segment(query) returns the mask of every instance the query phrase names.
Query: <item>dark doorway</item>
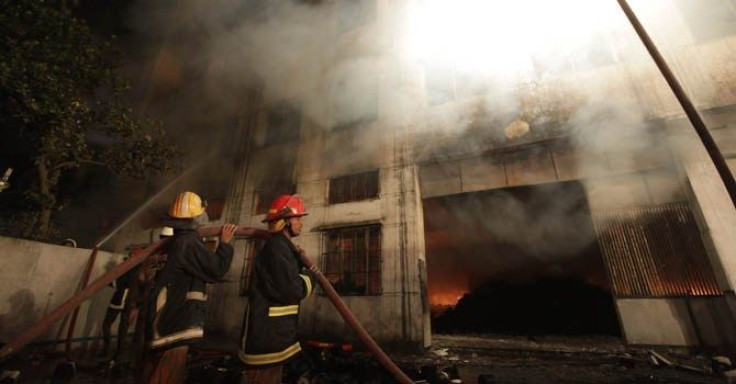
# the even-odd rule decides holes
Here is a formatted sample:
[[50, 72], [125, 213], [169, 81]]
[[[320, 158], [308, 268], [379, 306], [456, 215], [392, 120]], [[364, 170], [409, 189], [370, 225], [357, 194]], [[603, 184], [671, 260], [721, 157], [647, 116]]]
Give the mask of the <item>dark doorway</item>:
[[462, 194], [424, 199], [424, 211], [428, 280], [428, 293], [432, 311], [433, 331], [437, 333], [491, 333], [525, 335], [620, 335], [617, 317], [583, 187], [579, 182], [562, 182]]

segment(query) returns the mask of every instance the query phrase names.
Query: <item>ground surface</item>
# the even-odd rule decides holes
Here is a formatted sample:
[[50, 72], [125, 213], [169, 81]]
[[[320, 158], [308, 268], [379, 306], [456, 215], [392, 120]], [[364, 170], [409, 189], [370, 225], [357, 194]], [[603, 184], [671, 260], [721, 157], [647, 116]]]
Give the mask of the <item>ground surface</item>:
[[[553, 337], [535, 338], [482, 335], [467, 336], [434, 335], [432, 349], [421, 353], [394, 355], [395, 361], [414, 379], [423, 379], [429, 384], [442, 383], [443, 371], [451, 376], [458, 376], [465, 383], [481, 384], [494, 383], [502, 384], [651, 383], [695, 384], [726, 383], [721, 375], [710, 372], [712, 366], [710, 356], [683, 349], [631, 347], [623, 345], [618, 339], [599, 337]], [[290, 368], [291, 383], [305, 370], [314, 383], [388, 383], [393, 382], [374, 360], [362, 353], [304, 347], [309, 353], [309, 364]], [[125, 362], [110, 370], [104, 360], [86, 359], [77, 363], [77, 373], [73, 380], [66, 379], [57, 371], [56, 380], [53, 373], [62, 358], [40, 353], [32, 353], [3, 364], [3, 369], [21, 369], [20, 383], [134, 383], [135, 369], [128, 368]], [[191, 355], [192, 361], [188, 383], [211, 384], [236, 383], [240, 367], [223, 353], [199, 353]], [[672, 365], [652, 357], [652, 350]]]
[[660, 364], [655, 366], [650, 360], [649, 348], [624, 346], [618, 339], [597, 337], [589, 338], [548, 337], [533, 339], [519, 337], [515, 338], [494, 336], [462, 336], [436, 335], [433, 339], [434, 343], [433, 350], [423, 355], [401, 357], [409, 362], [419, 365], [435, 364], [439, 366], [457, 366], [461, 379], [466, 383], [483, 382], [482, 376], [489, 383], [509, 384], [602, 383], [725, 383], [721, 375], [687, 370], [694, 368], [708, 370], [712, 367], [709, 358], [684, 349], [660, 348], [653, 349], [674, 364], [682, 364], [693, 368], [685, 368]]

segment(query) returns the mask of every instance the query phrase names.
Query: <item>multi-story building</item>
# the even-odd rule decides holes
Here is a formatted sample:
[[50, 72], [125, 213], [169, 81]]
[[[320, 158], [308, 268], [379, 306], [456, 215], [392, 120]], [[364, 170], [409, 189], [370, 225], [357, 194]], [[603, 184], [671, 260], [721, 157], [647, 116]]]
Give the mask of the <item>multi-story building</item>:
[[[299, 193], [309, 207], [304, 232], [296, 241], [314, 259], [368, 331], [382, 344], [431, 345], [430, 306], [449, 303], [487, 281], [515, 276], [531, 285], [548, 276], [571, 276], [604, 289], [615, 305], [615, 319], [628, 343], [710, 345], [736, 342], [736, 211], [719, 176], [669, 88], [614, 1], [540, 5], [535, 8], [483, 5], [476, 9], [430, 1], [363, 0], [310, 5], [303, 12], [320, 12], [322, 23], [305, 32], [313, 38], [300, 65], [277, 68], [244, 98], [239, 138], [233, 142], [238, 160], [222, 220], [258, 227], [271, 200], [281, 193]], [[736, 11], [730, 0], [662, 0], [631, 3], [698, 107], [732, 170], [736, 167]], [[257, 244], [239, 240], [229, 278], [233, 283], [216, 286], [212, 307], [215, 327], [235, 337], [240, 333], [250, 271]], [[312, 337], [350, 339], [353, 335], [323, 294], [303, 304], [299, 330]], [[573, 5], [580, 14], [562, 8]]]

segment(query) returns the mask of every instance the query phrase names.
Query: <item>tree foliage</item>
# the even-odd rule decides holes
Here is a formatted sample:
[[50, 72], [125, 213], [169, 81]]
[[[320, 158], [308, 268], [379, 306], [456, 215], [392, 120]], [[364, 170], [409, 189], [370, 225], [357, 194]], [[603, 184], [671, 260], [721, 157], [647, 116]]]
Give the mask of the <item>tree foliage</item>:
[[149, 174], [167, 172], [175, 152], [160, 123], [138, 117], [126, 102], [127, 84], [115, 73], [119, 56], [114, 48], [114, 39], [94, 34], [82, 19], [75, 17], [69, 5], [62, 0], [0, 0], [0, 79], [0, 121], [3, 131], [3, 140], [8, 140], [23, 151], [32, 164], [33, 181], [23, 193], [23, 210], [4, 213], [6, 223], [3, 230], [6, 235], [44, 239], [52, 234], [51, 215], [65, 206], [56, 198], [64, 175], [88, 166], [103, 167], [114, 173], [141, 178]]

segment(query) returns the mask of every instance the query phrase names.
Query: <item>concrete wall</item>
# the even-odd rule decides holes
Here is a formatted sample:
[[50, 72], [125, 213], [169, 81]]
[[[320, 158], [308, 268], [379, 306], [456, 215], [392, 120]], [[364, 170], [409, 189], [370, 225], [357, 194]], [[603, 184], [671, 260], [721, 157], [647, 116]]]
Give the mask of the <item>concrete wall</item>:
[[[675, 164], [666, 147], [652, 150], [624, 153], [598, 156], [583, 149], [568, 148], [562, 149], [546, 145], [542, 145], [519, 151], [490, 156], [481, 156], [443, 162], [423, 164], [420, 169], [420, 181], [423, 198], [509, 187], [560, 181], [579, 180], [591, 180], [589, 184], [591, 189], [600, 185], [599, 193], [607, 192], [608, 200], [615, 204], [616, 200], [641, 200], [640, 203], [647, 203], [670, 191], [683, 197], [678, 180], [672, 181], [671, 174], [677, 173]], [[637, 191], [624, 188], [617, 193], [610, 191], [611, 187], [630, 177], [638, 178], [643, 200], [634, 195]], [[629, 161], [621, 161], [624, 155]]]
[[730, 314], [724, 298], [720, 297], [711, 298], [641, 298], [617, 299], [616, 304], [620, 319], [623, 333], [627, 342], [631, 344], [659, 345], [702, 346], [722, 346], [736, 343], [736, 324]]
[[[673, 147], [677, 149], [684, 173], [688, 176], [687, 190], [704, 242], [722, 289], [730, 294], [736, 289], [736, 209], [730, 199], [720, 177], [703, 146], [686, 120], [682, 119], [674, 119], [668, 122]], [[713, 136], [724, 156], [736, 156], [736, 109], [730, 108], [724, 112], [705, 115], [708, 122], [714, 127]]]
[[[736, 210], [715, 167], [711, 161], [704, 147], [696, 137], [688, 122], [683, 119], [673, 119], [668, 123], [672, 132], [672, 144], [679, 152], [683, 170], [687, 177], [687, 193], [701, 232], [701, 235], [720, 287], [724, 292], [726, 303], [732, 319], [736, 319], [736, 249]], [[718, 109], [704, 116], [721, 153], [726, 159], [732, 173], [736, 173], [736, 109], [731, 107]]]
[[[74, 294], [88, 262], [92, 250], [67, 247], [19, 239], [0, 237], [0, 247], [2, 254], [0, 261], [0, 340], [7, 341], [26, 329], [68, 299]], [[113, 292], [113, 288], [105, 288], [81, 306], [76, 325], [74, 337], [99, 336], [102, 321]], [[90, 282], [93, 281], [122, 261], [123, 256], [99, 251]], [[41, 336], [41, 340], [54, 339], [59, 326], [59, 321]]]

